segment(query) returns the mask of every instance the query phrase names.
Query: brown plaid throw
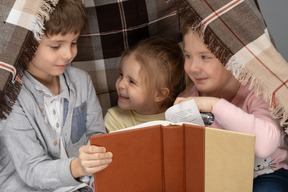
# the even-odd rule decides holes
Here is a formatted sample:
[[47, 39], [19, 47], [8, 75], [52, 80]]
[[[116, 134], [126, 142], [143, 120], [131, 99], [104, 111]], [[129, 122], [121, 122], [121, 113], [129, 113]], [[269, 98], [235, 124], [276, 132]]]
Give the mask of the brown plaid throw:
[[[86, 34], [81, 37], [78, 44], [78, 54], [73, 65], [79, 68], [86, 70], [91, 76], [104, 113], [105, 114], [108, 108], [117, 104], [117, 94], [115, 88], [115, 81], [118, 75], [117, 68], [119, 57], [124, 50], [129, 48], [142, 39], [152, 36], [158, 36], [168, 38], [179, 42], [181, 38], [179, 30], [179, 23], [174, 4], [175, 0], [125, 0], [121, 1], [113, 0], [98, 1], [88, 0], [84, 0], [89, 20], [89, 29]], [[1, 19], [0, 28], [0, 59], [1, 65], [8, 64], [9, 69], [12, 66], [14, 73], [0, 68], [0, 100], [1, 114], [0, 118], [4, 118], [4, 114], [9, 112], [19, 91], [20, 83], [11, 83], [15, 77], [17, 66], [22, 59], [18, 59], [23, 53], [22, 46], [32, 30], [37, 31], [36, 36], [41, 37], [41, 25], [36, 28], [33, 21], [39, 11], [39, 7], [45, 5], [48, 12], [52, 9], [44, 2], [55, 5], [58, 0], [1, 0], [0, 5], [0, 15]], [[14, 21], [10, 23], [6, 21], [8, 17]], [[25, 53], [31, 57], [33, 53], [29, 54]]]
[[154, 36], [158, 36], [171, 39], [178, 42], [181, 40], [179, 28], [179, 22], [173, 0], [129, 0], [119, 1], [115, 0], [97, 1], [87, 0], [85, 3], [89, 20], [89, 31], [78, 40], [78, 54], [72, 65], [85, 70], [90, 74], [103, 110], [104, 115], [108, 108], [117, 104], [117, 93], [115, 87], [115, 82], [118, 75], [117, 66], [119, 57], [124, 50], [129, 48], [139, 41], [148, 37]]
[[266, 27], [261, 15], [253, 0], [178, 0], [179, 13], [183, 19], [188, 21], [194, 29], [199, 28], [203, 37], [210, 50], [217, 56], [242, 84], [246, 84], [249, 81], [257, 94], [263, 94], [265, 100], [270, 103], [270, 107], [275, 117], [281, 119], [281, 125], [285, 124], [285, 121], [288, 117], [288, 104], [287, 100], [288, 92], [288, 64], [276, 50], [269, 39], [268, 35], [265, 33]]
[[41, 38], [44, 20], [49, 18], [47, 13], [53, 10], [53, 7], [59, 0], [1, 0], [0, 5], [0, 77], [0, 119], [4, 118], [10, 111], [19, 93], [22, 82], [19, 66], [22, 65], [27, 65], [26, 60], [32, 57], [35, 50], [36, 45], [30, 44], [30, 48], [23, 50], [23, 45], [26, 44], [27, 38], [33, 31], [35, 38], [39, 39]]

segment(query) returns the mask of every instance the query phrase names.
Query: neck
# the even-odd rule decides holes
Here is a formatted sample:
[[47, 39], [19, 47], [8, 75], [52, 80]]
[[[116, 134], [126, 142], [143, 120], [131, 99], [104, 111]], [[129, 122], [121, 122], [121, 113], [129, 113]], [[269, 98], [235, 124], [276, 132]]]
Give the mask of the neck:
[[38, 80], [38, 81], [49, 89], [51, 90], [51, 91], [54, 95], [58, 95], [60, 92], [60, 80], [59, 76], [52, 76], [49, 78], [40, 78], [31, 74], [34, 78]]
[[239, 81], [238, 83], [237, 79], [235, 82], [231, 82], [231, 83], [226, 85], [226, 86], [221, 88], [221, 90], [217, 90], [213, 92], [209, 93], [199, 93], [200, 96], [207, 96], [211, 97], [222, 98], [230, 102], [232, 101], [237, 94], [239, 89], [241, 85]]

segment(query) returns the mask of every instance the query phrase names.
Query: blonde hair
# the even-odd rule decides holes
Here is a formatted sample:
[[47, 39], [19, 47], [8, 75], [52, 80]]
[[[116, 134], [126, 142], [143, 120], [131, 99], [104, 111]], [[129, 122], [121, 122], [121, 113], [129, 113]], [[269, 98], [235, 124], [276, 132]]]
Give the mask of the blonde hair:
[[180, 92], [184, 90], [185, 86], [185, 82], [184, 59], [183, 55], [182, 50], [177, 43], [171, 40], [166, 39], [157, 37], [152, 37], [143, 40], [139, 42], [136, 46], [131, 49], [124, 52], [121, 57], [119, 65], [119, 70], [121, 67], [123, 58], [133, 54], [141, 66], [140, 71], [141, 78], [143, 78], [147, 88], [150, 99], [153, 99], [156, 92], [161, 93], [161, 88], [169, 88], [169, 94], [163, 101], [156, 103], [155, 101], [155, 107], [157, 107], [159, 111], [164, 111], [171, 106], [172, 106], [176, 98]]

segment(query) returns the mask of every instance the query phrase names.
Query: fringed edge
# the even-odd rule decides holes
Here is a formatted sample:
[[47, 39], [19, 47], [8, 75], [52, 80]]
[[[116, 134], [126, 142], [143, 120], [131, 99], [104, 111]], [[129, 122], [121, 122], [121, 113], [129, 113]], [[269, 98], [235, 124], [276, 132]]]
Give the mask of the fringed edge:
[[49, 15], [54, 11], [55, 7], [57, 4], [59, 0], [43, 0], [43, 3], [40, 8], [40, 11], [38, 11], [34, 21], [33, 24], [33, 28], [32, 30], [34, 34], [35, 39], [38, 41], [41, 39], [44, 33], [43, 31], [45, 30], [44, 25], [45, 21], [47, 21], [51, 18], [50, 17]]
[[[22, 84], [18, 81], [12, 81], [13, 79], [13, 74], [10, 74], [7, 82], [3, 90], [4, 91], [0, 91], [0, 119], [6, 119], [12, 110], [13, 106], [15, 103], [20, 92]], [[26, 70], [27, 69], [29, 61], [31, 61], [37, 49], [38, 45], [38, 41], [35, 40], [32, 32], [28, 32], [27, 36], [26, 37], [22, 48], [14, 66], [16, 68], [17, 74], [15, 75], [22, 77], [25, 69]]]
[[250, 85], [249, 90], [253, 89], [256, 96], [262, 94], [263, 100], [267, 103], [269, 104], [269, 109], [273, 118], [278, 119], [280, 124], [283, 128], [287, 135], [288, 133], [288, 109], [285, 109], [278, 99], [262, 85], [261, 84], [258, 79], [257, 79], [246, 69], [241, 61], [234, 56], [232, 56], [228, 62], [226, 66], [226, 69], [230, 71], [240, 83], [244, 86], [248, 84], [249, 83]]
[[12, 74], [10, 74], [9, 79], [9, 80], [6, 84], [3, 91], [0, 91], [0, 108], [1, 112], [0, 115], [0, 119], [4, 119], [8, 118], [6, 116], [10, 113], [15, 102], [16, 101], [15, 96], [17, 97], [21, 89], [21, 84], [18, 82], [12, 83]]
[[[225, 66], [230, 58], [231, 58], [233, 54], [228, 48], [218, 37], [210, 28], [208, 24], [205, 30], [204, 34], [200, 36], [204, 39], [204, 42], [207, 46], [210, 51], [219, 59], [221, 63]], [[201, 29], [203, 17], [202, 19], [186, 0], [180, 0], [175, 2], [176, 10], [177, 8], [177, 13], [184, 21], [184, 25], [188, 24], [193, 31], [196, 31]]]
[[287, 149], [288, 147], [288, 109], [285, 109], [278, 99], [272, 94], [274, 93], [269, 93], [268, 90], [263, 87], [257, 79], [253, 77], [251, 73], [244, 69], [242, 69], [242, 73], [240, 74], [238, 79], [241, 84], [247, 84], [249, 81], [250, 85], [249, 89], [253, 89], [256, 96], [257, 95], [262, 94], [263, 100], [268, 103], [270, 104], [269, 109], [273, 118], [279, 120], [280, 126], [282, 130], [280, 130], [286, 133], [284, 139], [282, 144], [281, 142], [281, 146]]
[[240, 83], [244, 85], [248, 83], [249, 81], [250, 85], [250, 89], [253, 89], [256, 96], [257, 95], [262, 94], [263, 100], [268, 103], [269, 103], [269, 110], [270, 110], [273, 117], [274, 118], [279, 120], [280, 124], [284, 129], [284, 130], [287, 134], [287, 130], [286, 128], [288, 125], [288, 120], [287, 122], [288, 116], [288, 109], [285, 109], [279, 100], [280, 99], [277, 99], [273, 93], [271, 93], [262, 85], [261, 84], [258, 79], [257, 79], [249, 72], [244, 68], [241, 71], [241, 73], [237, 79], [238, 79]]

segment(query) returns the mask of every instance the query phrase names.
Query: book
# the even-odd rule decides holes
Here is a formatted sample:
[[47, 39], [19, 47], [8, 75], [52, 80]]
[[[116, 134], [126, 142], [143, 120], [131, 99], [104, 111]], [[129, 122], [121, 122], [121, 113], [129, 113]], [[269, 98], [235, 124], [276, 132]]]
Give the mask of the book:
[[107, 150], [113, 152], [113, 159], [111, 164], [105, 169], [94, 174], [95, 192], [185, 192], [221, 192], [226, 191], [233, 192], [252, 191], [253, 179], [254, 155], [255, 136], [251, 135], [218, 129], [205, 127], [190, 123], [173, 123], [166, 121], [155, 121], [144, 125], [124, 130], [98, 135], [94, 135], [90, 137], [90, 143], [99, 146], [104, 146]]
[[200, 113], [194, 100], [192, 99], [187, 101], [186, 101], [176, 105], [174, 105], [169, 108], [165, 111], [165, 119], [168, 121], [175, 123], [181, 123], [185, 122], [194, 124], [198, 125], [203, 126], [205, 125]]

